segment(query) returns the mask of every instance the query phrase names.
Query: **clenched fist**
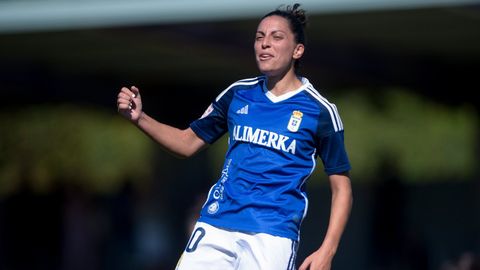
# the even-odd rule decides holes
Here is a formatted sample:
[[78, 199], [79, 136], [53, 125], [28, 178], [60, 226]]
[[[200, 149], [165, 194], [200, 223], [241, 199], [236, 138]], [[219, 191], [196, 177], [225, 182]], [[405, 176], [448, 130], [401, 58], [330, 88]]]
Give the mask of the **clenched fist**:
[[117, 108], [119, 113], [124, 117], [132, 122], [137, 122], [142, 112], [142, 102], [138, 87], [132, 86], [130, 89], [126, 87], [122, 87], [117, 97]]

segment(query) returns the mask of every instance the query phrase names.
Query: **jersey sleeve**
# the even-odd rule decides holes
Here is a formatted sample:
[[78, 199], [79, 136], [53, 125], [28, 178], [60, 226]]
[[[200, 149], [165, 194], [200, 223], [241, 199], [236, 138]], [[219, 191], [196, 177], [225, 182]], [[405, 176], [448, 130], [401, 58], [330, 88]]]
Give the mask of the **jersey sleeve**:
[[233, 95], [233, 91], [230, 86], [218, 96], [210, 105], [205, 112], [199, 119], [195, 120], [190, 124], [190, 128], [202, 139], [207, 143], [212, 144], [228, 131], [227, 119], [228, 113], [228, 109], [232, 99]]
[[318, 147], [320, 157], [323, 163], [326, 174], [329, 175], [346, 172], [350, 170], [351, 166], [344, 146], [344, 130], [341, 131], [333, 132], [320, 138]]
[[344, 132], [342, 123], [335, 106], [333, 104], [330, 110], [325, 110], [320, 114], [319, 121], [318, 132], [317, 130], [318, 140], [317, 151], [323, 163], [325, 172], [328, 176], [329, 175], [350, 171], [351, 167], [344, 143]]

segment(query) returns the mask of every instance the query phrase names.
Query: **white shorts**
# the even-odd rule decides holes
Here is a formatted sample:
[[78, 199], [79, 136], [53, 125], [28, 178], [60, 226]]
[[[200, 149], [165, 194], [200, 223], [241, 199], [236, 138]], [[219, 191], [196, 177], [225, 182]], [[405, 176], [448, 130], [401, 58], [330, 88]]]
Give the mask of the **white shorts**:
[[186, 248], [179, 260], [177, 264], [176, 270], [286, 270], [295, 269], [295, 263], [297, 247], [297, 242], [287, 238], [279, 237], [263, 233], [246, 233], [235, 231], [231, 231], [217, 228], [202, 222], [197, 222]]

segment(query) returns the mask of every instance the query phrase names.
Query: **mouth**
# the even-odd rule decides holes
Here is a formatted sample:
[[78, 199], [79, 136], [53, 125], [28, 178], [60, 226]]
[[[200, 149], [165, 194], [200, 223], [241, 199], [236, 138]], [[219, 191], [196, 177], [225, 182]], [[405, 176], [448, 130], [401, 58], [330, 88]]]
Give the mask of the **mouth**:
[[273, 55], [265, 53], [261, 53], [263, 54], [259, 54], [258, 59], [261, 61], [265, 61], [270, 59], [274, 57]]

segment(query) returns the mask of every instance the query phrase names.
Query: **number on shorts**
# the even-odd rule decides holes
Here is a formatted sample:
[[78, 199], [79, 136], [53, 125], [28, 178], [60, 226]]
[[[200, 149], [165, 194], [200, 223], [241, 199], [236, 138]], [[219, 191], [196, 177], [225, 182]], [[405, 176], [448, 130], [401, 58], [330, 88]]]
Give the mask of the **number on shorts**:
[[204, 228], [200, 227], [198, 227], [193, 233], [188, 243], [185, 251], [190, 253], [195, 251], [196, 250], [199, 243], [206, 233]]

